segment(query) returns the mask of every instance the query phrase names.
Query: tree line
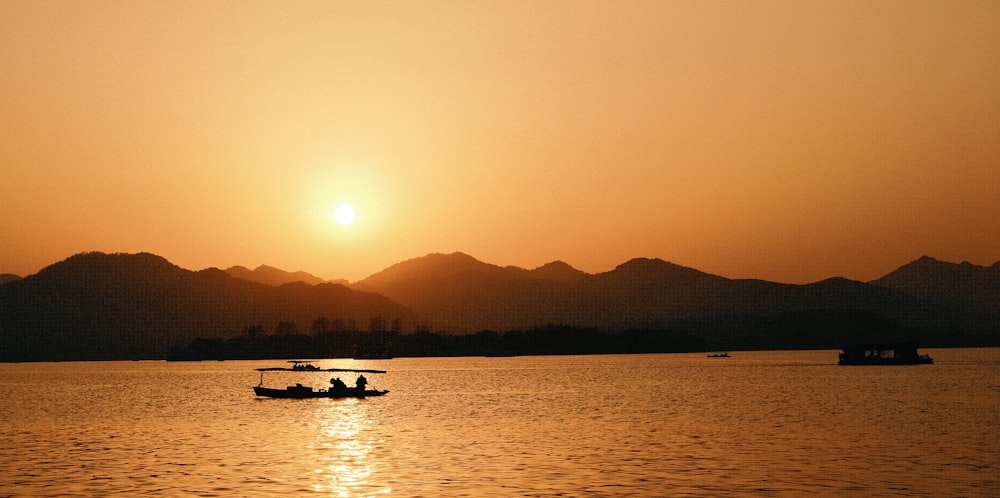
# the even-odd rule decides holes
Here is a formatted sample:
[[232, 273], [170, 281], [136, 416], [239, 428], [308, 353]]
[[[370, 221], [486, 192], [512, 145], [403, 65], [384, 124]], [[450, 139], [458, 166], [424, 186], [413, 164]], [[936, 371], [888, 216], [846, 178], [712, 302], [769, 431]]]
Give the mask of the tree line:
[[421, 329], [405, 334], [381, 321], [374, 321], [375, 329], [353, 330], [347, 327], [330, 331], [315, 327], [310, 335], [298, 333], [293, 324], [279, 324], [274, 334], [267, 334], [260, 325], [248, 327], [240, 336], [229, 339], [195, 339], [189, 346], [171, 349], [167, 359], [173, 361], [305, 358], [350, 358], [369, 359], [401, 357], [494, 356], [688, 352], [705, 350], [704, 341], [684, 331], [654, 328], [631, 329], [613, 332], [605, 331], [597, 328], [550, 324], [529, 329], [501, 332], [486, 330], [469, 335], [448, 335]]
[[404, 334], [398, 320], [389, 321], [381, 317], [373, 317], [365, 330], [352, 321], [316, 319], [306, 335], [293, 322], [280, 322], [270, 334], [260, 325], [248, 326], [239, 337], [228, 339], [198, 338], [187, 346], [170, 349], [168, 360], [274, 359], [291, 358], [362, 358], [478, 356], [662, 353], [739, 350], [832, 349], [868, 342], [911, 342], [923, 347], [981, 347], [1000, 346], [1000, 330], [993, 328], [977, 330], [943, 330], [906, 327], [877, 313], [853, 310], [813, 310], [770, 316], [739, 315], [706, 317], [654, 323], [647, 326], [615, 329], [557, 324], [548, 324], [523, 330], [499, 331], [484, 330], [468, 335], [437, 334], [422, 326]]

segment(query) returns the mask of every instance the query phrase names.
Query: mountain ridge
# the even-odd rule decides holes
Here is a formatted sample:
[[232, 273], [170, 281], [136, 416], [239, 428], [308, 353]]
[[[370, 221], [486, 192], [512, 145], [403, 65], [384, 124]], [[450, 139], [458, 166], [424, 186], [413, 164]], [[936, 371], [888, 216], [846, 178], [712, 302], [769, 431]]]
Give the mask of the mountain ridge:
[[622, 327], [711, 315], [760, 315], [802, 312], [806, 310], [829, 308], [877, 313], [898, 322], [901, 327], [943, 327], [956, 320], [968, 326], [990, 326], [989, 314], [980, 309], [958, 309], [946, 306], [928, 308], [926, 299], [892, 287], [835, 277], [808, 284], [786, 284], [753, 279], [729, 279], [654, 258], [634, 258], [609, 271], [593, 274], [579, 272], [570, 280], [550, 278], [527, 279], [527, 270], [484, 263], [464, 253], [432, 254], [402, 262], [355, 283], [351, 287], [377, 292], [416, 311], [434, 323], [452, 331], [488, 329], [521, 329], [543, 323], [560, 323], [584, 326]]
[[212, 338], [235, 337], [250, 326], [287, 333], [308, 332], [318, 318], [365, 326], [377, 317], [386, 322], [398, 320], [410, 329], [419, 321], [414, 312], [380, 295], [353, 290], [339, 284], [323, 283], [316, 285], [289, 283], [277, 287], [238, 279], [215, 267], [194, 272], [183, 269], [158, 256], [146, 253], [132, 254], [81, 253], [49, 266], [36, 274], [0, 286], [0, 360], [121, 359], [138, 357], [163, 358], [170, 347], [182, 346], [199, 337]]
[[959, 263], [944, 262], [925, 255], [900, 267], [884, 276], [868, 282], [875, 285], [903, 290], [914, 295], [925, 297], [944, 297], [957, 294], [969, 298], [981, 297], [986, 300], [995, 302], [1000, 301], [1000, 261], [988, 267], [975, 265], [966, 261]]
[[303, 271], [288, 272], [277, 268], [266, 265], [260, 265], [253, 270], [240, 266], [232, 266], [222, 271], [234, 277], [253, 282], [262, 283], [274, 286], [278, 286], [289, 283], [298, 282], [302, 282], [313, 285], [329, 282], [321, 278]]
[[526, 329], [551, 324], [608, 330], [661, 329], [686, 330], [717, 346], [827, 347], [848, 340], [921, 339], [947, 345], [959, 339], [978, 344], [1000, 335], [1000, 262], [988, 268], [967, 263], [945, 263], [929, 257], [919, 258], [870, 283], [835, 277], [808, 284], [787, 284], [754, 279], [730, 279], [654, 258], [633, 258], [604, 273], [588, 274], [558, 260], [533, 269], [488, 264], [464, 253], [435, 253], [402, 261], [351, 285], [327, 282], [311, 283], [299, 278], [306, 272], [287, 272], [261, 264], [257, 276], [277, 276], [272, 285], [233, 276], [258, 271], [210, 268], [191, 272], [151, 253], [125, 254], [81, 253], [42, 269], [37, 274], [0, 283], [0, 359], [103, 359], [162, 356], [164, 350], [198, 337], [221, 338], [237, 336], [245, 327], [262, 325], [292, 333], [305, 333], [319, 316], [339, 323], [332, 327], [360, 330], [369, 322], [384, 330], [390, 320], [398, 331], [431, 330], [455, 334]]

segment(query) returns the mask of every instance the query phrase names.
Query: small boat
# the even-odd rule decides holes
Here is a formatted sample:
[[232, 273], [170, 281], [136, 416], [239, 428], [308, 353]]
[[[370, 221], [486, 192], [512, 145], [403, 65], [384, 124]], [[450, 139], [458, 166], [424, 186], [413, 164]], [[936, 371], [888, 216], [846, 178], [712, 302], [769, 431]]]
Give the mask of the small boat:
[[918, 354], [916, 345], [908, 343], [903, 344], [863, 344], [844, 348], [839, 357], [838, 365], [909, 365], [932, 364], [934, 360], [927, 354]]
[[297, 371], [317, 371], [321, 369], [312, 364], [302, 360], [289, 360], [288, 362], [293, 364], [291, 369]]
[[[304, 361], [292, 360], [292, 367], [283, 367], [261, 368], [256, 369], [260, 374], [260, 383], [252, 388], [257, 396], [275, 398], [291, 398], [296, 399], [319, 398], [362, 398], [385, 395], [390, 391], [386, 390], [368, 389], [365, 374], [385, 374], [385, 370], [359, 369], [345, 369], [337, 368], [327, 369], [321, 368]], [[330, 379], [330, 388], [315, 388], [299, 383], [282, 388], [264, 387], [264, 372], [295, 372], [300, 373], [339, 372], [358, 373], [355, 387], [349, 387], [337, 377]]]
[[729, 358], [730, 356], [728, 353], [724, 352], [723, 353], [719, 353], [711, 354], [707, 355], [708, 358]]

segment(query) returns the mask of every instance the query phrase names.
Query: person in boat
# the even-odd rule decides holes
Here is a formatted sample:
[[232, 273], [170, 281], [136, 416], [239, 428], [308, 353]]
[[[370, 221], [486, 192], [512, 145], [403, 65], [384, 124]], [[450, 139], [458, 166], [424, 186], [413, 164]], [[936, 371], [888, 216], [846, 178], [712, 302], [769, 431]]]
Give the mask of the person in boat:
[[367, 380], [362, 373], [357, 379], [356, 382], [356, 389], [359, 391], [364, 391], [367, 384]]
[[346, 384], [338, 377], [330, 379], [330, 381], [333, 390], [346, 390], [347, 388]]

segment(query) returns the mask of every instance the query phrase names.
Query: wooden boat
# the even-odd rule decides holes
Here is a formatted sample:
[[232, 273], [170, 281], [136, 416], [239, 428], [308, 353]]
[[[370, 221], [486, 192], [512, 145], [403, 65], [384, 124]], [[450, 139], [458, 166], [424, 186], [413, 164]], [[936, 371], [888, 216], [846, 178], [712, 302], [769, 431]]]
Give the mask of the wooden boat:
[[916, 345], [908, 343], [902, 344], [863, 344], [844, 348], [839, 357], [838, 365], [906, 365], [933, 364], [933, 359], [927, 355], [918, 354]]
[[[283, 367], [261, 368], [256, 369], [260, 374], [260, 383], [252, 388], [257, 396], [276, 398], [291, 398], [296, 399], [319, 398], [363, 398], [375, 396], [382, 396], [388, 393], [388, 390], [367, 389], [367, 380], [363, 374], [385, 374], [385, 370], [359, 369], [346, 369], [338, 368], [326, 369], [317, 367], [308, 362], [293, 360], [293, 367]], [[337, 378], [332, 378], [330, 387], [317, 389], [300, 383], [283, 388], [264, 387], [264, 372], [292, 372], [301, 373], [338, 372], [357, 373], [358, 376], [355, 387], [348, 387]]]

